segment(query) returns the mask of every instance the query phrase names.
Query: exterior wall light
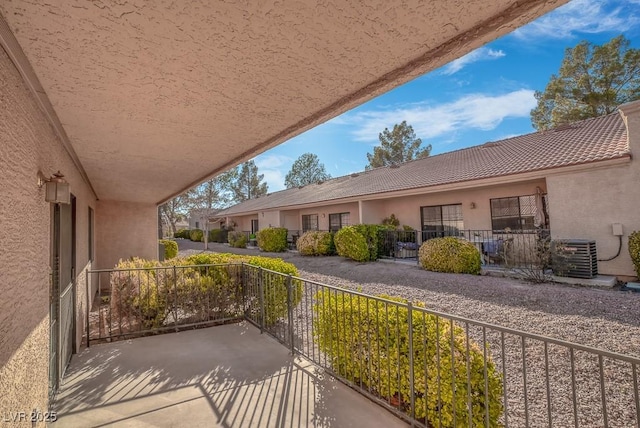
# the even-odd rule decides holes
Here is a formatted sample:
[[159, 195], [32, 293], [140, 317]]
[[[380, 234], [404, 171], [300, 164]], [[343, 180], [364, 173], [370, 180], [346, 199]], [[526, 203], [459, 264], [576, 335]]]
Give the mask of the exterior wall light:
[[476, 208], [476, 204], [475, 202], [471, 202], [470, 205], [470, 209], [474, 209]]
[[44, 176], [39, 177], [39, 187], [45, 186], [45, 202], [58, 203], [70, 204], [70, 187], [68, 182], [64, 179], [64, 175], [59, 171], [52, 175], [49, 179], [44, 178]]

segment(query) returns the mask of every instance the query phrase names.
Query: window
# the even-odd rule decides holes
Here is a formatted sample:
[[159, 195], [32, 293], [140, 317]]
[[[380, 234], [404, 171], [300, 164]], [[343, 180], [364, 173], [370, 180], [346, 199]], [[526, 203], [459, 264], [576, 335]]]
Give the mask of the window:
[[199, 229], [199, 223], [197, 220], [195, 223], [195, 228], [198, 229]]
[[94, 261], [94, 211], [90, 206], [88, 209], [88, 253], [89, 261]]
[[251, 234], [256, 234], [259, 230], [259, 228], [258, 219], [252, 219], [251, 222]]
[[350, 225], [350, 213], [337, 213], [333, 214], [329, 214], [329, 229], [331, 232], [335, 232], [346, 226]]
[[490, 199], [491, 206], [492, 228], [494, 231], [513, 230], [535, 230], [534, 222], [537, 210], [536, 205], [535, 195], [529, 195], [527, 196], [521, 196], [502, 198]]
[[302, 215], [302, 229], [303, 233], [309, 231], [317, 231], [318, 229], [318, 216], [317, 214], [313, 214], [311, 215]]
[[421, 211], [423, 238], [424, 240], [436, 237], [451, 236], [457, 236], [463, 228], [462, 204], [455, 204], [453, 205], [442, 205], [421, 207]]

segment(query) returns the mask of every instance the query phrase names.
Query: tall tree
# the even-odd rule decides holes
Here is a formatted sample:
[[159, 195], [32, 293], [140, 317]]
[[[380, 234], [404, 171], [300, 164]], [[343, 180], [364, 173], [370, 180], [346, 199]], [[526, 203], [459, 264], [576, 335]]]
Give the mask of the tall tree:
[[264, 174], [258, 174], [258, 168], [253, 160], [251, 160], [242, 164], [236, 168], [231, 180], [230, 187], [233, 199], [236, 202], [241, 202], [267, 194], [268, 187], [267, 183], [261, 183], [264, 178]]
[[600, 46], [595, 45], [585, 40], [574, 47], [566, 49], [558, 75], [552, 75], [543, 93], [536, 90], [537, 107], [531, 111], [532, 124], [538, 130], [545, 130], [567, 123], [608, 114], [614, 112], [618, 105], [635, 100], [640, 98], [640, 50], [629, 48], [631, 42], [621, 35]]
[[315, 183], [327, 180], [331, 178], [331, 175], [327, 173], [324, 164], [320, 163], [317, 155], [310, 153], [304, 153], [299, 158], [294, 161], [290, 171], [286, 174], [284, 185], [288, 188], [297, 187]]
[[422, 140], [416, 136], [412, 126], [403, 121], [402, 123], [394, 125], [392, 130], [385, 128], [383, 132], [379, 134], [380, 145], [375, 147], [373, 154], [367, 153], [369, 164], [365, 168], [370, 169], [404, 162], [429, 156], [432, 148], [431, 144], [421, 149]]
[[171, 237], [176, 233], [176, 223], [184, 217], [189, 208], [188, 197], [185, 195], [180, 195], [167, 202], [159, 207], [159, 213], [162, 219], [164, 219], [169, 226], [171, 231]]

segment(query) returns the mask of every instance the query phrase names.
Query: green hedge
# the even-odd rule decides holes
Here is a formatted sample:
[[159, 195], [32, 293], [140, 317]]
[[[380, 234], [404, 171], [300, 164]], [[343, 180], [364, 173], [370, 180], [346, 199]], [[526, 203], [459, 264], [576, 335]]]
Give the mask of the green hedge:
[[[133, 326], [138, 322], [143, 329], [151, 329], [165, 326], [178, 317], [180, 323], [197, 322], [242, 316], [244, 308], [243, 300], [248, 298], [242, 287], [242, 272], [239, 266], [228, 263], [238, 264], [243, 262], [283, 274], [273, 276], [264, 281], [265, 322], [268, 327], [287, 316], [287, 275], [297, 276], [298, 272], [295, 266], [280, 259], [257, 256], [246, 256], [226, 254], [202, 253], [187, 257], [164, 262], [136, 258], [129, 260], [122, 260], [116, 265], [116, 269], [144, 269], [127, 272], [112, 272], [111, 277], [111, 304], [114, 311], [113, 315], [126, 320]], [[302, 297], [302, 285], [299, 280], [293, 280], [292, 300], [294, 305], [298, 304]], [[169, 269], [155, 269], [168, 266], [192, 266], [185, 268]], [[250, 305], [251, 308], [260, 308], [256, 305]]]
[[337, 254], [343, 257], [346, 257], [359, 262], [364, 262], [369, 260], [370, 254], [366, 238], [353, 226], [347, 226], [339, 230], [334, 237], [334, 242]]
[[481, 270], [481, 256], [475, 245], [463, 239], [452, 237], [430, 239], [421, 245], [419, 252], [419, 261], [421, 266], [425, 269], [430, 271], [450, 273], [457, 273], [480, 274]]
[[163, 239], [158, 241], [162, 244], [163, 244], [164, 248], [164, 260], [172, 259], [173, 258], [177, 256], [178, 252], [178, 246], [176, 242], [172, 240], [167, 239]]
[[[344, 293], [338, 294], [330, 290], [318, 292], [315, 297], [313, 331], [320, 350], [329, 358], [332, 367], [337, 374], [362, 387], [411, 415], [409, 381], [408, 308], [391, 303], [387, 304]], [[413, 353], [415, 408], [415, 416], [418, 420], [425, 418], [428, 426], [454, 427], [454, 412], [457, 423], [466, 425], [470, 415], [467, 400], [471, 400], [471, 426], [485, 426], [485, 369], [487, 374], [489, 426], [498, 428], [500, 416], [503, 412], [502, 399], [502, 379], [489, 355], [485, 361], [482, 349], [475, 343], [467, 340], [464, 330], [455, 323], [451, 332], [451, 324], [445, 320], [436, 321], [436, 316], [414, 309], [412, 313], [413, 321]], [[406, 303], [403, 299], [384, 296], [378, 296], [386, 299]], [[467, 373], [471, 376], [468, 382]]]
[[[279, 258], [275, 258], [259, 256], [250, 256], [229, 254], [205, 253], [200, 253], [180, 260], [180, 264], [191, 265], [217, 264], [236, 263], [244, 263], [260, 267], [283, 274], [270, 276], [268, 280], [264, 281], [265, 321], [266, 325], [274, 325], [278, 320], [287, 315], [287, 298], [286, 275], [290, 275], [293, 277], [298, 277], [298, 271], [294, 264], [286, 262]], [[303, 288], [300, 280], [293, 280], [293, 286], [292, 301], [295, 307], [301, 300]]]
[[190, 235], [189, 230], [185, 229], [178, 229], [174, 234], [174, 238], [177, 238], [190, 239]]
[[636, 274], [640, 279], [640, 231], [633, 231], [629, 236], [628, 246], [630, 255], [635, 267]]
[[306, 256], [324, 256], [333, 254], [335, 250], [333, 236], [332, 232], [318, 231], [309, 231], [300, 236], [296, 243], [296, 247], [300, 254]]
[[204, 240], [204, 234], [202, 230], [200, 229], [191, 229], [189, 233], [189, 238], [191, 241], [198, 242], [203, 242]]
[[228, 242], [232, 247], [237, 248], [246, 248], [247, 244], [247, 239], [246, 234], [240, 231], [232, 231], [228, 233]]
[[380, 230], [384, 227], [380, 225], [361, 224], [353, 226], [359, 233], [364, 236], [367, 246], [369, 254], [368, 261], [374, 261], [378, 259], [378, 246]]
[[222, 238], [222, 230], [220, 229], [213, 229], [208, 232], [208, 242], [215, 242], [220, 243]]
[[266, 228], [259, 231], [256, 236], [258, 246], [262, 251], [269, 252], [282, 252], [287, 250], [287, 240], [288, 230], [285, 228]]

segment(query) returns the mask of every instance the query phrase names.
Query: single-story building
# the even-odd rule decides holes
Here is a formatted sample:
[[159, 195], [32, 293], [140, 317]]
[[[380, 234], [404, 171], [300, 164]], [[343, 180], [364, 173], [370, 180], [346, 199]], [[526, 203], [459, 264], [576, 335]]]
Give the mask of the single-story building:
[[188, 223], [188, 229], [198, 229], [207, 230], [220, 229], [225, 222], [225, 218], [220, 216], [219, 213], [222, 210], [216, 209], [199, 208], [197, 209], [193, 209], [189, 212]]
[[620, 276], [635, 276], [627, 245], [629, 232], [640, 229], [640, 163], [633, 155], [640, 156], [640, 100], [620, 106], [617, 112], [549, 130], [492, 142], [401, 164], [361, 172], [298, 188], [288, 189], [237, 204], [221, 213], [240, 230], [253, 231], [258, 228], [283, 227], [301, 233], [308, 230], [337, 230], [346, 225], [363, 223], [378, 224], [393, 214], [405, 225], [422, 232], [425, 238], [434, 232], [450, 230], [532, 232], [537, 228], [550, 229], [552, 239], [586, 239], [596, 241], [599, 273]]

